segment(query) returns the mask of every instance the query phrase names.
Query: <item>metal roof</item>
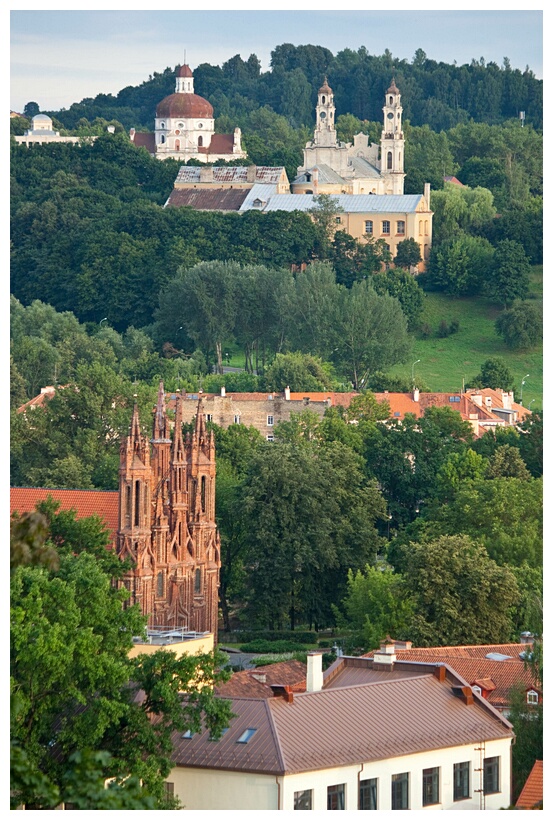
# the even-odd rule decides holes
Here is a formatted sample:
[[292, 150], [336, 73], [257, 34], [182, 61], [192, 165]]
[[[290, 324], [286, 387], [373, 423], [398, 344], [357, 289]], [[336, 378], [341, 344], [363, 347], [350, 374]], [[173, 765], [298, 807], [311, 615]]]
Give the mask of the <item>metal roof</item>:
[[[342, 194], [338, 195], [330, 195], [343, 209], [345, 213], [388, 213], [399, 214], [414, 213], [423, 199], [422, 195], [361, 195]], [[313, 194], [274, 194], [264, 208], [264, 212], [279, 210], [290, 211], [306, 211], [316, 207]]]
[[[248, 182], [248, 166], [213, 166], [213, 182]], [[275, 184], [279, 181], [284, 170], [282, 167], [256, 166], [256, 182], [271, 183]], [[200, 174], [202, 169], [197, 166], [182, 166], [178, 172], [175, 182], [200, 182]]]
[[[271, 184], [263, 183], [255, 183], [249, 191], [240, 208], [240, 212], [251, 210], [264, 210], [265, 205], [276, 192], [277, 185], [275, 183]], [[256, 206], [256, 200], [260, 203], [259, 207]]]

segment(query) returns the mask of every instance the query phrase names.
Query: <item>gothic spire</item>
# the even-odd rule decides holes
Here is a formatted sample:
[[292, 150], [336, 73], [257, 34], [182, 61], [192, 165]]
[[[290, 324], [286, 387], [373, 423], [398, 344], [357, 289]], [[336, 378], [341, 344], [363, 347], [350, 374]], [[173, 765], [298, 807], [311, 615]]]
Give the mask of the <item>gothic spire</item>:
[[200, 442], [205, 439], [206, 435], [206, 426], [205, 417], [203, 409], [203, 398], [200, 392], [200, 395], [197, 408], [195, 426], [195, 430], [194, 432], [197, 439]]
[[183, 422], [182, 415], [182, 397], [178, 394], [176, 398], [175, 421], [174, 436], [173, 440], [171, 458], [172, 462], [182, 461], [185, 457], [184, 445], [182, 435], [182, 426]]
[[142, 445], [142, 438], [140, 430], [140, 424], [138, 410], [138, 406], [135, 400], [129, 433], [129, 442], [133, 451], [138, 452]]

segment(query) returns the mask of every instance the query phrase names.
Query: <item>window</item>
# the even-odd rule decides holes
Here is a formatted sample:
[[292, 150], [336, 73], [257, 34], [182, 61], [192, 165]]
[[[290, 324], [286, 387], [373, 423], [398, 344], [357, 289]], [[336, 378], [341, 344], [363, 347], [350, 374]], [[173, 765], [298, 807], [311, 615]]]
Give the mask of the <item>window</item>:
[[[454, 403], [459, 403], [460, 401], [460, 396], [449, 396], [449, 402]], [[480, 691], [479, 694], [481, 693]]]
[[206, 421], [208, 422], [212, 422], [212, 414], [206, 414]]
[[403, 810], [409, 808], [409, 773], [398, 774], [392, 775], [392, 810]]
[[339, 784], [337, 785], [329, 786], [327, 790], [327, 810], [345, 810], [345, 784]]
[[173, 797], [174, 795], [174, 783], [172, 782], [167, 782], [167, 780], [164, 784], [165, 795], [168, 797]]
[[428, 220], [425, 220], [424, 227], [425, 232], [425, 236], [428, 236], [429, 234], [429, 224]]
[[272, 415], [268, 415], [267, 418], [267, 426], [273, 426], [274, 424], [274, 416]]
[[342, 220], [340, 216], [336, 216], [335, 219], [336, 224], [341, 224]]
[[210, 734], [208, 740], [212, 742], [217, 742], [225, 735], [229, 728], [230, 727], [225, 727], [221, 732], [220, 737], [215, 737]]
[[163, 135], [161, 135], [161, 139], [160, 140], [161, 144], [164, 144], [165, 142], [165, 136]]
[[397, 234], [400, 235], [404, 235], [405, 233], [405, 221], [401, 220], [397, 221]]
[[530, 704], [534, 705], [538, 704], [539, 700], [539, 696], [537, 692], [533, 690], [529, 690], [527, 693], [527, 703]]
[[440, 802], [439, 797], [439, 777], [440, 771], [439, 767], [433, 767], [431, 768], [423, 769], [423, 793], [422, 798], [423, 802], [423, 806], [438, 804]]
[[240, 416], [238, 415], [234, 415], [234, 423], [236, 424], [240, 424]]
[[[475, 694], [482, 695], [482, 692], [481, 687], [477, 686], [473, 686], [472, 689], [472, 690]], [[452, 399], [449, 400], [452, 401]]]
[[183, 739], [190, 739], [193, 737], [194, 733], [190, 729], [186, 731], [182, 736]]
[[198, 139], [198, 147], [203, 147], [203, 136], [199, 136]]
[[163, 597], [164, 593], [164, 575], [162, 571], [160, 571], [157, 575], [157, 597]]
[[392, 170], [393, 165], [393, 161], [392, 152], [388, 152], [387, 157], [387, 170]]
[[247, 728], [236, 742], [241, 743], [248, 743], [253, 736], [257, 730], [256, 728]]
[[500, 792], [499, 783], [499, 756], [495, 757], [487, 758], [484, 759], [484, 794], [490, 794]]
[[382, 234], [390, 234], [390, 223], [387, 219], [382, 222]]
[[294, 793], [294, 810], [312, 810], [312, 800], [313, 790], [304, 790], [302, 791], [298, 791]]
[[371, 220], [366, 220], [365, 223], [365, 233], [368, 234], [372, 235], [373, 233], [373, 221]]
[[270, 434], [269, 433], [266, 437], [266, 440], [270, 442], [273, 442], [274, 440], [274, 435]]
[[377, 785], [378, 781], [377, 778], [373, 778], [360, 781], [359, 788], [359, 810], [377, 810]]
[[198, 595], [201, 591], [201, 572], [200, 568], [195, 570], [194, 583], [194, 593]]
[[454, 780], [454, 793], [453, 800], [457, 801], [470, 798], [470, 762], [461, 762], [463, 763], [454, 764], [453, 770]]

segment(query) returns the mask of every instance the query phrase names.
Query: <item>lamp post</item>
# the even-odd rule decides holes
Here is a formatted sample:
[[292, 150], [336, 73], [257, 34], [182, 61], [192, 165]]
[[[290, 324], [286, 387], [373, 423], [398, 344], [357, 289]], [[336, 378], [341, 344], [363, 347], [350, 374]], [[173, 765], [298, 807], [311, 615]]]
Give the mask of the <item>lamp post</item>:
[[99, 325], [100, 329], [101, 327], [103, 322], [107, 321], [107, 317], [104, 317], [104, 318], [100, 320]]
[[520, 404], [522, 405], [523, 393], [523, 388], [526, 378], [531, 374], [526, 374], [523, 378], [521, 382], [520, 400]]
[[422, 360], [418, 359], [412, 365], [412, 382], [414, 385], [414, 366]]

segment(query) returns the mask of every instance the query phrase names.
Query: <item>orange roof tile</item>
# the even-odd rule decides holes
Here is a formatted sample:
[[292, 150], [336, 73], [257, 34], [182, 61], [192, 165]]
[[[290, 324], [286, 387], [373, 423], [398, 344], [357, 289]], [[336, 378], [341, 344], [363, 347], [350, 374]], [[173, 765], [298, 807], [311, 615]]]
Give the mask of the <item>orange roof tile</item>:
[[49, 495], [56, 501], [60, 501], [62, 510], [76, 509], [78, 519], [96, 514], [103, 518], [111, 534], [112, 540], [115, 540], [118, 527], [118, 491], [60, 489], [17, 487], [11, 487], [10, 492], [10, 516], [15, 510], [20, 514], [33, 511], [37, 503], [46, 499]]
[[272, 684], [285, 685], [290, 686], [294, 692], [305, 691], [306, 679], [306, 664], [296, 660], [290, 660], [267, 665], [251, 670], [246, 670], [234, 673], [229, 681], [216, 688], [217, 694], [227, 697], [242, 697], [269, 698], [273, 697]]
[[408, 393], [383, 392], [374, 394], [378, 402], [387, 402], [390, 407], [390, 413], [392, 418], [396, 418], [403, 419], [408, 412], [418, 418], [422, 416], [423, 412], [420, 401], [414, 401], [412, 394]]
[[519, 797], [515, 805], [516, 809], [532, 809], [543, 803], [543, 761], [535, 761], [534, 765], [531, 771]]

